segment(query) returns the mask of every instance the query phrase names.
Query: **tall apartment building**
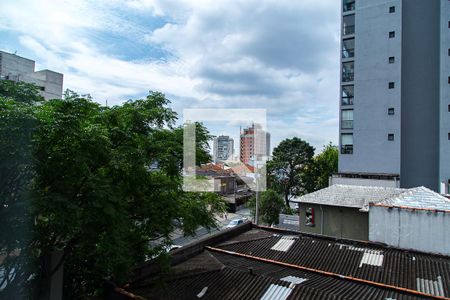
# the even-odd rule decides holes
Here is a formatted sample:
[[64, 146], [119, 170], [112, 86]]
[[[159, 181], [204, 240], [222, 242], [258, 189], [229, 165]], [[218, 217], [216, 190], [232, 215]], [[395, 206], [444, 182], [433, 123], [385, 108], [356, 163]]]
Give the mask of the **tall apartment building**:
[[221, 135], [219, 136], [214, 138], [213, 143], [213, 158], [214, 162], [225, 161], [232, 158], [234, 154], [234, 140], [228, 136]]
[[342, 0], [340, 127], [340, 141], [339, 174], [371, 174], [399, 178], [401, 187], [425, 186], [437, 191], [448, 192], [450, 173], [450, 0]]
[[0, 51], [0, 79], [3, 79], [15, 81], [22, 81], [35, 84], [39, 87], [41, 95], [46, 99], [62, 98], [63, 82], [63, 74], [48, 70], [35, 71], [35, 61], [13, 54], [2, 51]]
[[240, 132], [240, 161], [246, 164], [253, 165], [253, 162], [257, 160], [262, 160], [270, 155], [270, 133], [266, 132], [262, 128], [259, 124], [252, 124], [252, 125]]

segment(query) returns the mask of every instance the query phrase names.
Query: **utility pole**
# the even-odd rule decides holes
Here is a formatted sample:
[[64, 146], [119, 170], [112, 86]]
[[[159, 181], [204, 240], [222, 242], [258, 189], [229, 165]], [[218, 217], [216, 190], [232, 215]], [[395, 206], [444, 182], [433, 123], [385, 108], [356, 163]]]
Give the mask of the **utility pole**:
[[256, 176], [256, 194], [255, 217], [255, 224], [258, 225], [259, 223], [259, 187], [258, 183], [259, 179], [259, 174], [255, 174]]

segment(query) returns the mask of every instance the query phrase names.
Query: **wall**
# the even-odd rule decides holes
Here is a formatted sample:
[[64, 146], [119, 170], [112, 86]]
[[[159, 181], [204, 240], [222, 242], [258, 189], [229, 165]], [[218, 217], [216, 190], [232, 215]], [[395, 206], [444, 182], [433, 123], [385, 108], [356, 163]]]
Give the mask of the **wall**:
[[0, 75], [5, 76], [10, 74], [16, 76], [34, 72], [35, 64], [33, 60], [28, 59], [12, 54], [0, 51], [1, 65], [0, 70]]
[[366, 186], [372, 186], [385, 187], [398, 188], [399, 186], [399, 181], [391, 180], [372, 179], [360, 178], [356, 178], [336, 177], [332, 176], [330, 179], [330, 185], [339, 184], [345, 185]]
[[450, 85], [448, 82], [448, 78], [450, 75], [450, 57], [448, 51], [450, 47], [450, 30], [448, 27], [448, 23], [450, 20], [450, 1], [446, 0], [441, 0], [441, 20], [440, 24], [441, 32], [440, 41], [441, 45], [440, 50], [440, 87], [440, 138], [440, 159], [439, 163], [440, 169], [439, 181], [441, 182], [450, 180], [450, 142], [448, 139], [448, 134], [450, 131], [450, 113], [448, 110], [448, 105], [450, 105]]
[[[368, 241], [368, 213], [360, 212], [358, 208], [341, 207], [300, 203], [299, 214], [300, 231], [315, 234], [321, 234], [338, 238], [343, 238]], [[306, 208], [313, 207], [314, 208], [315, 214], [315, 226], [313, 227], [305, 225], [306, 215]], [[322, 210], [323, 212], [323, 230], [322, 227]]]
[[401, 83], [402, 87], [401, 96], [402, 113], [401, 124], [402, 133], [401, 154], [401, 186], [406, 188], [420, 186], [425, 186], [438, 192], [439, 158], [439, 49], [440, 30], [439, 26], [440, 14], [440, 1], [407, 0], [403, 1], [402, 12], [402, 74]]
[[[355, 34], [354, 105], [353, 154], [339, 154], [339, 172], [391, 173], [400, 174], [400, 120], [401, 108], [400, 104], [401, 52], [401, 1], [397, 0], [357, 0], [355, 12]], [[388, 141], [388, 133], [395, 133], [395, 141]], [[397, 86], [393, 89], [388, 89], [388, 84], [391, 80]], [[396, 13], [389, 13], [389, 6], [396, 6]], [[389, 31], [396, 31], [396, 38], [389, 38]], [[395, 115], [388, 115], [388, 108], [395, 108]], [[389, 56], [395, 56], [395, 63], [389, 64]], [[341, 132], [352, 132], [352, 130], [341, 130]], [[341, 108], [353, 108], [350, 106], [341, 106]]]
[[407, 249], [450, 255], [450, 236], [447, 229], [450, 228], [450, 213], [412, 210], [371, 206], [369, 210], [369, 241], [385, 243], [389, 245]]
[[24, 75], [22, 79], [27, 82], [33, 83], [45, 89], [39, 93], [47, 100], [50, 99], [54, 99], [61, 98], [62, 94], [63, 84], [63, 74], [55, 72], [48, 70], [43, 70]]

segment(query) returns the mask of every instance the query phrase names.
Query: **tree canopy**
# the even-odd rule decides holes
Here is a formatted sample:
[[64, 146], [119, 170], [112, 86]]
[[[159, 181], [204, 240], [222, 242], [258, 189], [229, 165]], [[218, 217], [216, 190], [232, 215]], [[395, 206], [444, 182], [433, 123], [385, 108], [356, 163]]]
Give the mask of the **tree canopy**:
[[[6, 257], [1, 264], [0, 269], [6, 276], [0, 277], [0, 298], [32, 298], [42, 293], [38, 288], [44, 286], [56, 269], [49, 270], [45, 265], [45, 261], [53, 251], [63, 251], [62, 259], [57, 268], [64, 264], [64, 297], [77, 299], [97, 295], [105, 278], [112, 278], [119, 282], [127, 282], [134, 267], [162, 249], [150, 247], [151, 240], [170, 241], [170, 233], [179, 225], [186, 234], [192, 234], [200, 225], [209, 228], [216, 226], [214, 213], [224, 211], [225, 205], [215, 193], [191, 193], [182, 191], [183, 128], [174, 126], [178, 115], [168, 107], [169, 102], [162, 93], [152, 92], [144, 99], [128, 101], [121, 105], [105, 107], [72, 92], [66, 92], [64, 99], [55, 99], [36, 104], [41, 98], [33, 85], [0, 81], [0, 194], [0, 257]], [[204, 163], [210, 160], [208, 148], [209, 131], [201, 124], [197, 124], [197, 164]]]
[[[286, 208], [285, 203], [282, 197], [275, 191], [271, 190], [268, 190], [260, 193], [259, 202], [259, 208], [258, 210], [260, 219], [265, 223], [269, 225], [274, 224], [278, 224], [279, 220], [279, 214], [283, 212]], [[252, 197], [247, 205], [255, 216], [256, 202], [256, 198]]]
[[286, 206], [289, 206], [289, 201], [292, 197], [304, 194], [308, 190], [307, 181], [302, 175], [312, 162], [314, 154], [314, 148], [305, 141], [299, 138], [296, 137], [283, 140], [278, 146], [273, 149], [272, 160], [267, 163], [268, 176], [269, 184], [274, 190], [283, 195]]

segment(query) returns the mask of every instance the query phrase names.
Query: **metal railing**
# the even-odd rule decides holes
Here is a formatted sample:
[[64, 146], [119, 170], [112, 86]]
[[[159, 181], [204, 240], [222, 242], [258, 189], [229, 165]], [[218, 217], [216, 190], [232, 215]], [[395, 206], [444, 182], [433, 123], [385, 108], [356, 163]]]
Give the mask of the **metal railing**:
[[349, 82], [354, 81], [354, 72], [346, 72], [344, 71], [342, 75], [342, 81], [345, 82]]
[[343, 35], [347, 35], [354, 34], [355, 32], [355, 25], [344, 25], [343, 28]]
[[354, 48], [350, 49], [343, 49], [342, 52], [342, 58], [350, 58], [354, 57]]
[[343, 97], [342, 100], [342, 105], [353, 105], [353, 97]]
[[353, 145], [342, 145], [341, 148], [341, 154], [353, 154]]
[[341, 129], [353, 129], [353, 120], [342, 120], [341, 123]]
[[351, 11], [355, 9], [355, 3], [354, 1], [352, 2], [344, 3], [343, 6], [343, 10], [344, 12]]

